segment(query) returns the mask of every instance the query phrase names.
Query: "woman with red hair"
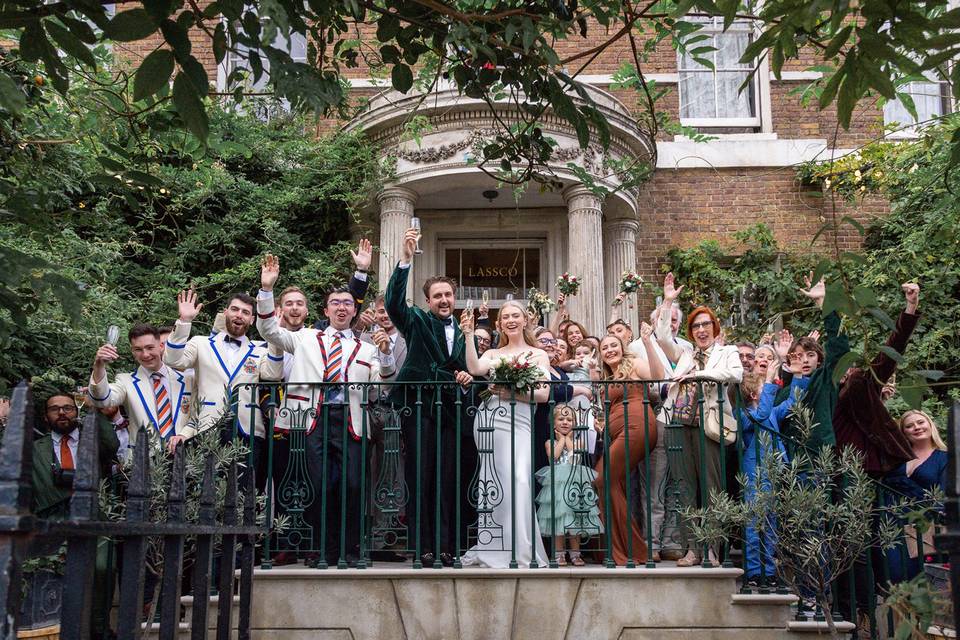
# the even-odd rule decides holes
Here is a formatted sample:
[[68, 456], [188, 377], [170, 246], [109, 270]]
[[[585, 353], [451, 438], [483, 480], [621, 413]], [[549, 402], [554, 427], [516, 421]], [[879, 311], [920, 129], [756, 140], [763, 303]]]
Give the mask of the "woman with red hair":
[[[736, 423], [728, 403], [721, 405], [718, 391], [721, 384], [741, 383], [743, 372], [738, 347], [720, 345], [720, 323], [716, 315], [708, 306], [698, 306], [689, 314], [686, 323], [688, 337], [693, 341], [693, 349], [685, 348], [671, 339], [670, 323], [671, 307], [684, 287], [675, 288], [673, 273], [667, 273], [664, 284], [664, 294], [656, 331], [658, 343], [675, 367], [660, 419], [667, 424], [683, 426], [679, 429], [669, 429], [681, 442], [667, 442], [667, 451], [679, 445], [681, 453], [673, 468], [679, 468], [682, 480], [681, 505], [696, 508], [706, 506], [711, 491], [720, 491], [722, 487], [720, 468], [721, 438], [729, 445], [733, 443]], [[693, 566], [702, 560], [686, 522], [681, 522], [682, 542], [688, 553], [676, 563], [679, 567]]]

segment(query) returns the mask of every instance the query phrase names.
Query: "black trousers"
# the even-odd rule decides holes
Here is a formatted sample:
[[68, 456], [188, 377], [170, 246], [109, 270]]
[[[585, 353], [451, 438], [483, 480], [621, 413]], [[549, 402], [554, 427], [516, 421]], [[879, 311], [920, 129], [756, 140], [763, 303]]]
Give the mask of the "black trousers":
[[[471, 503], [471, 491], [478, 458], [471, 422], [463, 413], [460, 421], [459, 446], [460, 474], [457, 473], [457, 404], [453, 394], [443, 393], [441, 412], [435, 416], [435, 405], [424, 402], [419, 424], [415, 409], [400, 418], [405, 450], [404, 469], [409, 498], [405, 510], [408, 527], [408, 550], [417, 553], [419, 533], [419, 553], [448, 553], [457, 555], [457, 516], [459, 511], [459, 549], [466, 548], [468, 527], [477, 519], [475, 505]], [[468, 399], [463, 398], [461, 408], [467, 407]], [[439, 464], [437, 459], [438, 449], [440, 454]]]
[[[360, 521], [362, 516], [361, 477], [364, 472], [361, 442], [354, 439], [348, 431], [347, 420], [349, 409], [340, 404], [329, 406], [327, 411], [319, 413], [316, 426], [306, 439], [306, 456], [308, 472], [314, 486], [314, 500], [306, 512], [307, 522], [313, 527], [315, 546], [321, 548], [328, 564], [335, 564], [341, 555], [355, 557], [359, 555], [360, 532]], [[325, 523], [325, 531], [320, 527]]]

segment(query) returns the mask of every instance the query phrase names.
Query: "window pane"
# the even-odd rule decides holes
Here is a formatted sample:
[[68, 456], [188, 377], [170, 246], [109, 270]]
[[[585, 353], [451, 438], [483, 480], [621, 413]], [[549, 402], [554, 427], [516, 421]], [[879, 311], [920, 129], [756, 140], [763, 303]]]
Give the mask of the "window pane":
[[913, 99], [919, 120], [915, 120], [899, 100], [889, 101], [884, 105], [884, 120], [886, 124], [897, 123], [904, 125], [910, 125], [925, 121], [943, 114], [943, 102], [940, 84], [935, 82], [910, 82], [900, 92], [909, 94]]
[[714, 39], [715, 45], [719, 49], [715, 52], [716, 56], [716, 64], [717, 70], [729, 69], [752, 68], [752, 64], [739, 62], [739, 60], [750, 43], [751, 37], [749, 33], [741, 31], [731, 31], [717, 35]]
[[[491, 299], [504, 299], [509, 292], [518, 298], [525, 297], [527, 289], [531, 287], [540, 287], [540, 250], [535, 248], [465, 248], [461, 249], [447, 249], [445, 257], [446, 274], [459, 280], [460, 288], [459, 298], [479, 299], [483, 289], [489, 289]], [[458, 272], [460, 263], [462, 257], [462, 272]]]
[[[680, 70], [709, 70], [709, 67], [705, 67], [695, 60], [687, 53], [682, 53], [680, 61]], [[703, 46], [717, 46], [714, 42], [713, 38], [697, 42], [690, 48], [695, 48]], [[713, 61], [715, 55], [711, 52], [700, 57]]]
[[748, 76], [748, 72], [725, 72], [717, 74], [717, 116], [723, 118], [750, 118], [756, 116], [753, 92], [754, 83], [753, 82], [740, 93], [739, 88]]
[[714, 76], [713, 72], [688, 72], [681, 74], [680, 80], [681, 118], [713, 118], [717, 116], [715, 95]]

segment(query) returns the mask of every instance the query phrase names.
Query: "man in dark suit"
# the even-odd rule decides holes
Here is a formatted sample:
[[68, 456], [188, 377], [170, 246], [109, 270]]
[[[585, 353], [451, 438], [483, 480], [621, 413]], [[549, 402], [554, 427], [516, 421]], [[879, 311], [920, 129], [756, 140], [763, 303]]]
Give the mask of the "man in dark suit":
[[[385, 297], [385, 308], [390, 319], [405, 340], [407, 349], [405, 362], [396, 377], [397, 382], [422, 382], [445, 383], [440, 392], [438, 412], [435, 384], [419, 387], [415, 385], [397, 386], [391, 395], [393, 404], [407, 407], [402, 416], [402, 428], [406, 452], [405, 471], [410, 497], [406, 508], [409, 533], [408, 547], [421, 555], [417, 559], [427, 566], [452, 566], [456, 551], [457, 421], [460, 420], [460, 529], [462, 533], [473, 519], [468, 486], [477, 457], [471, 426], [463, 412], [458, 413], [458, 384], [468, 386], [473, 378], [466, 372], [464, 337], [454, 316], [456, 282], [446, 277], [431, 277], [424, 283], [423, 290], [429, 312], [407, 304], [407, 281], [419, 231], [411, 228], [405, 234], [401, 259], [388, 284]], [[460, 536], [461, 547], [467, 541]], [[439, 466], [437, 459], [438, 447], [440, 452]]]

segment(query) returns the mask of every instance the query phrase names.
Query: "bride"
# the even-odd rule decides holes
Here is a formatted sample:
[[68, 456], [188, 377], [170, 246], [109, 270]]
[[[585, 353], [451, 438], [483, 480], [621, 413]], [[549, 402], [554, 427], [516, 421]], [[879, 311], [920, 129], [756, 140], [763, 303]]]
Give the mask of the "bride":
[[[478, 494], [478, 542], [463, 557], [463, 565], [481, 565], [498, 568], [508, 568], [514, 559], [521, 566], [528, 567], [534, 557], [540, 566], [546, 566], [547, 558], [536, 519], [532, 518], [535, 488], [532, 484], [531, 423], [531, 402], [545, 402], [549, 400], [549, 387], [541, 384], [532, 394], [516, 392], [511, 403], [511, 390], [493, 386], [491, 395], [478, 410], [474, 423], [474, 437], [481, 453]], [[459, 322], [466, 338], [466, 362], [469, 372], [475, 376], [487, 376], [500, 359], [527, 354], [540, 369], [540, 380], [549, 380], [549, 357], [539, 346], [529, 329], [526, 310], [515, 301], [508, 301], [500, 309], [497, 325], [500, 335], [498, 347], [487, 350], [482, 357], [478, 355], [473, 337], [474, 325], [472, 310], [465, 311]], [[491, 448], [493, 452], [492, 469], [482, 452]]]

